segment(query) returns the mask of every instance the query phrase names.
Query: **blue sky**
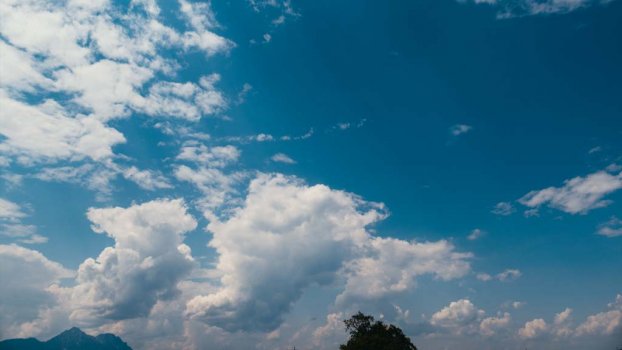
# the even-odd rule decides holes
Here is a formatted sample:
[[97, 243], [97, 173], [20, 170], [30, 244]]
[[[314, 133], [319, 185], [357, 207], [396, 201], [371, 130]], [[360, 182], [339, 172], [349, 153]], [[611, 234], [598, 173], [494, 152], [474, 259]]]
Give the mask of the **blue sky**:
[[0, 4], [0, 262], [0, 337], [47, 337], [75, 325], [93, 333], [114, 331], [137, 349], [334, 348], [346, 338], [341, 321], [358, 309], [399, 325], [423, 349], [465, 348], [470, 349], [612, 349], [622, 345], [622, 82], [622, 3], [618, 1], [565, 0], [415, 1], [154, 1], [8, 1]]

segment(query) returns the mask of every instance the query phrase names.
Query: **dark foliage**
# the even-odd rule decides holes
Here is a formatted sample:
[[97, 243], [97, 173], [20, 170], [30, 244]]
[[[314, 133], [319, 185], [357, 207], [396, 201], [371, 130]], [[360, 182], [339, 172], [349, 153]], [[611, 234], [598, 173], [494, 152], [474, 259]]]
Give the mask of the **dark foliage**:
[[374, 318], [359, 312], [344, 322], [346, 326], [346, 331], [350, 334], [350, 338], [346, 344], [340, 345], [340, 350], [418, 350], [409, 338], [405, 336], [401, 329], [393, 325], [387, 325], [380, 321], [374, 322]]

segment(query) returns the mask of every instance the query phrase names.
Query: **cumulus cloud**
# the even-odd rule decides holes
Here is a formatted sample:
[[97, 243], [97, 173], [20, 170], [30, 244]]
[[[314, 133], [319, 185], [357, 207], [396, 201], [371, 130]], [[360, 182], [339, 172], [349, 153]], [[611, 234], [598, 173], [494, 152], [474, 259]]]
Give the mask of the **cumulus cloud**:
[[[246, 199], [242, 206], [226, 221], [214, 220], [207, 226], [213, 237], [209, 244], [218, 254], [217, 269], [222, 276], [219, 290], [215, 293], [194, 298], [187, 305], [187, 313], [192, 317], [227, 330], [252, 330], [267, 331], [274, 330], [282, 321], [285, 314], [309, 286], [329, 284], [342, 276], [347, 280], [343, 296], [380, 297], [386, 293], [399, 292], [414, 284], [414, 277], [421, 274], [432, 274], [441, 279], [449, 279], [461, 276], [470, 268], [466, 260], [470, 255], [453, 252], [453, 247], [446, 241], [421, 243], [371, 237], [366, 227], [386, 217], [381, 204], [366, 202], [352, 194], [331, 189], [323, 185], [309, 186], [297, 179], [280, 175], [261, 175], [250, 183]], [[377, 265], [372, 271], [365, 267], [372, 265]], [[363, 290], [362, 285], [367, 285], [369, 290]]]
[[222, 272], [221, 289], [216, 293], [195, 298], [188, 303], [188, 313], [227, 330], [273, 330], [281, 323], [283, 315], [300, 296], [305, 288], [314, 284], [325, 284], [333, 281], [344, 260], [353, 255], [356, 248], [363, 245], [367, 239], [366, 226], [380, 219], [383, 215], [374, 208], [359, 212], [359, 207], [364, 204], [360, 199], [344, 192], [332, 190], [322, 185], [306, 186], [298, 180], [281, 176], [263, 175], [251, 182], [244, 205], [226, 222], [212, 221], [207, 228], [214, 235], [209, 244], [219, 253], [217, 269]]
[[543, 335], [547, 333], [549, 329], [549, 325], [543, 319], [539, 318], [526, 322], [524, 326], [518, 330], [518, 334], [521, 338], [530, 339], [538, 337]]
[[71, 319], [77, 322], [89, 325], [97, 324], [106, 320], [119, 320], [147, 316], [158, 300], [170, 299], [178, 293], [177, 285], [190, 271], [195, 265], [188, 246], [182, 243], [184, 233], [194, 229], [198, 223], [186, 212], [185, 203], [181, 200], [157, 200], [125, 208], [88, 209], [87, 217], [93, 223], [92, 229], [98, 233], [105, 233], [115, 240], [115, 245], [104, 249], [96, 259], [89, 258], [80, 265], [76, 280], [76, 284], [71, 293], [73, 308]]
[[49, 260], [39, 252], [16, 245], [0, 245], [0, 280], [4, 282], [0, 284], [0, 332], [0, 339], [9, 334], [20, 334], [20, 328], [23, 324], [36, 318], [43, 310], [56, 304], [57, 300], [52, 289], [59, 284], [61, 279], [73, 277], [73, 272], [54, 262]]
[[477, 309], [471, 301], [467, 299], [462, 299], [450, 303], [450, 304], [432, 315], [430, 322], [432, 325], [449, 330], [456, 334], [465, 334], [477, 332], [480, 322], [486, 313], [482, 309]]
[[549, 187], [541, 190], [531, 191], [518, 200], [520, 203], [531, 208], [537, 208], [544, 205], [572, 214], [583, 214], [593, 209], [604, 207], [610, 204], [611, 201], [604, 199], [605, 196], [622, 188], [622, 172], [616, 175], [605, 171], [599, 171], [583, 177], [576, 177], [565, 181], [562, 187]]
[[480, 329], [480, 333], [485, 336], [492, 336], [496, 334], [500, 329], [504, 329], [508, 327], [511, 321], [511, 317], [509, 313], [505, 312], [503, 315], [499, 315], [495, 317], [490, 317], [484, 318], [481, 322], [479, 327]]
[[608, 305], [610, 311], [607, 311], [588, 316], [586, 320], [576, 328], [576, 335], [610, 335], [617, 331], [622, 331], [622, 295], [618, 294], [614, 302]]

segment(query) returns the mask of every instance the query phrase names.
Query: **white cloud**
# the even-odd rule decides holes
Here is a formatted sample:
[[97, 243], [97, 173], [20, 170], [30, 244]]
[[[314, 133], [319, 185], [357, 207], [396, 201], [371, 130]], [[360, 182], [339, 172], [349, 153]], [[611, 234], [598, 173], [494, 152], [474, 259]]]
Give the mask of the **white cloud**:
[[344, 330], [344, 315], [341, 311], [336, 313], [331, 313], [326, 316], [326, 322], [321, 326], [315, 329], [313, 333], [313, 342], [316, 347], [322, 345], [320, 344], [326, 343], [326, 339], [333, 338], [340, 336], [344, 337], [343, 336]]
[[478, 280], [486, 282], [492, 280], [493, 278], [490, 274], [484, 273], [478, 273], [476, 276], [476, 277]]
[[153, 77], [153, 72], [147, 68], [126, 63], [121, 63], [106, 59], [89, 64], [77, 66], [72, 69], [61, 70], [55, 73], [57, 87], [67, 92], [79, 94], [74, 101], [90, 110], [101, 120], [106, 120], [117, 117], [128, 115], [130, 106], [138, 106], [142, 104], [143, 98], [137, 90]]
[[506, 282], [515, 280], [522, 276], [521, 270], [516, 269], [507, 269], [502, 272], [494, 276], [486, 273], [480, 273], [475, 276], [478, 280], [486, 282], [495, 279], [502, 282]]
[[190, 271], [195, 265], [188, 246], [182, 243], [184, 233], [193, 230], [198, 223], [186, 212], [186, 208], [182, 200], [158, 200], [125, 208], [88, 209], [87, 217], [93, 224], [94, 232], [105, 233], [115, 240], [115, 245], [104, 249], [96, 259], [89, 258], [80, 265], [75, 286], [71, 292], [72, 308], [71, 319], [75, 322], [88, 325], [96, 325], [107, 320], [120, 320], [148, 315], [157, 301], [170, 299], [178, 293], [177, 285]]
[[471, 126], [464, 124], [457, 124], [450, 127], [450, 132], [453, 136], [457, 136], [468, 133], [469, 132], [473, 129], [472, 126]]
[[0, 245], [0, 280], [4, 282], [0, 284], [0, 322], [1, 334], [17, 334], [23, 324], [37, 317], [42, 310], [53, 306], [56, 302], [56, 298], [51, 289], [64, 278], [69, 278], [73, 276], [73, 272], [56, 263], [49, 260], [37, 251], [21, 247], [17, 245]]
[[59, 159], [81, 160], [87, 157], [97, 161], [113, 156], [112, 146], [126, 141], [123, 135], [114, 129], [107, 127], [98, 120], [91, 117], [82, 117], [76, 118], [68, 117], [62, 107], [52, 100], [48, 100], [40, 105], [29, 105], [7, 97], [0, 92], [0, 132], [5, 138], [0, 144], [0, 150], [17, 157], [18, 161], [24, 164], [43, 161], [55, 161]]
[[151, 115], [165, 116], [196, 121], [205, 115], [211, 115], [225, 109], [228, 104], [222, 93], [215, 88], [215, 84], [221, 79], [217, 73], [212, 75], [201, 77], [198, 84], [191, 83], [159, 82], [151, 86], [149, 90], [149, 95], [143, 100], [139, 100], [136, 109], [143, 111]]
[[0, 199], [0, 220], [14, 222], [18, 221], [18, 220], [27, 216], [26, 213], [24, 213], [19, 205], [11, 201], [1, 198]]
[[37, 64], [30, 55], [26, 52], [6, 43], [4, 40], [0, 40], [0, 70], [3, 74], [0, 74], [0, 88], [4, 88], [10, 90], [32, 92], [38, 87], [45, 87], [49, 88], [52, 84], [52, 81], [41, 73], [41, 68], [35, 68]]
[[515, 301], [511, 303], [511, 304], [514, 309], [518, 309], [522, 307], [526, 304], [525, 302]]
[[500, 202], [495, 205], [491, 212], [496, 215], [507, 216], [513, 214], [516, 210], [512, 204], [508, 202]]
[[497, 274], [496, 278], [500, 281], [504, 282], [506, 281], [510, 281], [518, 279], [522, 274], [518, 269], [508, 269], [504, 271], [498, 274]]
[[531, 208], [536, 208], [546, 204], [551, 207], [572, 214], [583, 214], [593, 209], [604, 207], [610, 204], [610, 200], [602, 199], [607, 195], [622, 188], [622, 172], [616, 175], [603, 171], [595, 172], [584, 177], [576, 177], [565, 181], [563, 186], [559, 187], [551, 187], [544, 189], [530, 192], [521, 198], [519, 202], [524, 205]]
[[525, 324], [520, 330], [519, 328], [518, 334], [521, 338], [530, 339], [542, 336], [547, 333], [549, 329], [549, 325], [542, 319], [535, 319], [525, 323]]
[[207, 53], [207, 55], [212, 55], [223, 51], [227, 51], [235, 45], [232, 42], [210, 31], [210, 29], [216, 28], [218, 24], [215, 19], [215, 16], [210, 7], [209, 3], [193, 3], [183, 0], [179, 0], [180, 8], [187, 22], [193, 30], [183, 34], [183, 43], [186, 48], [197, 47]]
[[[282, 321], [284, 315], [309, 286], [328, 284], [343, 276], [347, 281], [342, 297], [380, 297], [387, 293], [402, 292], [414, 284], [414, 277], [423, 274], [431, 274], [444, 280], [462, 276], [470, 269], [466, 260], [471, 254], [454, 253], [452, 245], [445, 241], [421, 243], [371, 237], [366, 227], [386, 217], [381, 204], [365, 202], [356, 196], [321, 185], [309, 186], [297, 179], [280, 175], [261, 175], [251, 182], [245, 202], [226, 221], [214, 220], [207, 226], [213, 237], [209, 244], [218, 252], [217, 269], [221, 276], [219, 292], [194, 298], [187, 304], [187, 313], [193, 317], [227, 330], [274, 330]], [[366, 269], [367, 264], [379, 266], [373, 270]]]
[[622, 220], [614, 216], [612, 216], [608, 221], [600, 225], [599, 225], [598, 229], [597, 234], [602, 235], [608, 237], [613, 237], [622, 236]]
[[[7, 0], [0, 4], [0, 37], [0, 62], [3, 73], [0, 79], [0, 134], [4, 136], [0, 144], [0, 151], [26, 165], [38, 162], [77, 161], [89, 158], [99, 162], [109, 160], [113, 155], [113, 146], [126, 141], [123, 135], [105, 123], [112, 118], [123, 117], [135, 112], [151, 115], [197, 120], [203, 116], [217, 113], [228, 106], [226, 99], [214, 86], [219, 78], [218, 73], [200, 78], [198, 82], [175, 82], [161, 81], [162, 76], [172, 76], [181, 66], [174, 57], [163, 50], [173, 48], [198, 49], [210, 56], [217, 53], [226, 52], [233, 46], [232, 42], [212, 32], [217, 26], [209, 4], [180, 1], [180, 10], [187, 21], [188, 30], [183, 33], [161, 23], [158, 18], [159, 8], [155, 1], [134, 1], [126, 7], [113, 6], [106, 1], [92, 2], [64, 1], [56, 2]], [[43, 103], [32, 104], [23, 93], [35, 93]]]
[[132, 181], [142, 188], [148, 190], [165, 189], [172, 188], [172, 186], [168, 180], [163, 176], [156, 171], [146, 170], [139, 170], [135, 165], [123, 170], [123, 176], [127, 179]]
[[278, 162], [288, 164], [294, 164], [297, 162], [296, 161], [287, 155], [283, 153], [276, 153], [278, 154], [274, 154], [270, 159], [274, 162]]
[[553, 332], [556, 336], [561, 337], [566, 337], [572, 335], [573, 331], [569, 326], [571, 320], [571, 316], [573, 311], [571, 308], [567, 308], [561, 312], [556, 314], [554, 318], [553, 327]]
[[615, 301], [608, 305], [610, 310], [592, 315], [588, 316], [586, 320], [576, 328], [576, 333], [578, 336], [585, 335], [609, 335], [614, 334], [614, 332], [622, 330], [622, 295], [618, 294]]
[[[446, 329], [456, 334], [468, 334], [477, 332], [479, 329], [480, 323], [485, 313], [482, 309], [477, 309], [471, 301], [467, 299], [462, 299], [457, 301], [452, 302], [447, 306], [432, 315], [430, 322], [432, 325]], [[490, 323], [493, 321], [489, 321], [486, 323]]]
[[511, 317], [509, 313], [505, 312], [502, 316], [500, 315], [496, 317], [488, 317], [483, 319], [480, 324], [479, 328], [482, 335], [490, 337], [496, 334], [500, 329], [504, 329], [508, 327], [511, 321]]
[[486, 232], [480, 229], [476, 228], [468, 235], [467, 239], [470, 240], [476, 240], [482, 237], [486, 234]]
[[367, 241], [366, 226], [380, 219], [381, 215], [377, 210], [358, 211], [363, 201], [347, 193], [332, 190], [325, 186], [306, 186], [298, 180], [281, 176], [263, 175], [251, 182], [248, 195], [243, 206], [226, 222], [212, 221], [207, 228], [214, 235], [209, 244], [219, 253], [217, 269], [222, 273], [221, 288], [217, 293], [195, 298], [188, 303], [188, 313], [209, 323], [230, 330], [273, 330], [281, 323], [283, 315], [300, 296], [305, 288], [313, 284], [325, 284], [333, 281], [344, 261], [353, 255], [356, 248]]
[[30, 244], [39, 244], [48, 242], [48, 238], [38, 234], [35, 226], [23, 224], [21, 220], [28, 216], [19, 205], [6, 199], [0, 198], [0, 235], [17, 241], [21, 243]]
[[212, 147], [210, 148], [202, 144], [195, 142], [186, 142], [182, 147], [180, 153], [177, 157], [178, 160], [190, 161], [207, 167], [220, 168], [235, 162], [239, 159], [241, 153], [239, 149], [232, 145]]
[[220, 169], [200, 166], [196, 168], [192, 168], [185, 165], [180, 165], [175, 168], [174, 175], [177, 180], [190, 183], [196, 187], [201, 193], [201, 198], [198, 203], [201, 210], [204, 210], [204, 215], [210, 219], [214, 214], [213, 210], [217, 209], [225, 205], [232, 205], [236, 204], [234, 198], [236, 191], [235, 186], [241, 182], [245, 177], [244, 173], [237, 172], [226, 174]]
[[415, 287], [416, 277], [427, 274], [433, 275], [436, 279], [449, 280], [465, 276], [470, 270], [470, 264], [468, 260], [473, 256], [469, 253], [458, 253], [450, 242], [443, 240], [435, 242], [410, 242], [398, 239], [377, 237], [370, 239], [364, 256], [347, 263], [347, 278], [345, 290], [339, 297], [339, 301], [351, 298], [378, 298], [395, 293], [407, 291]]

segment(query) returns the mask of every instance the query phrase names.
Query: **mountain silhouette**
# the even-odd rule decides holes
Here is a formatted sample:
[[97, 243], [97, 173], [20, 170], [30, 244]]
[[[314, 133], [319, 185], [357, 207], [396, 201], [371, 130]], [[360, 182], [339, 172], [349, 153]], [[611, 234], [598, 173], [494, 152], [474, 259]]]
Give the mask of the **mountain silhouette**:
[[0, 341], [0, 350], [132, 350], [122, 339], [113, 334], [106, 333], [94, 337], [85, 333], [78, 328], [75, 327], [65, 331], [45, 342], [42, 342], [34, 338], [20, 339], [12, 339]]

